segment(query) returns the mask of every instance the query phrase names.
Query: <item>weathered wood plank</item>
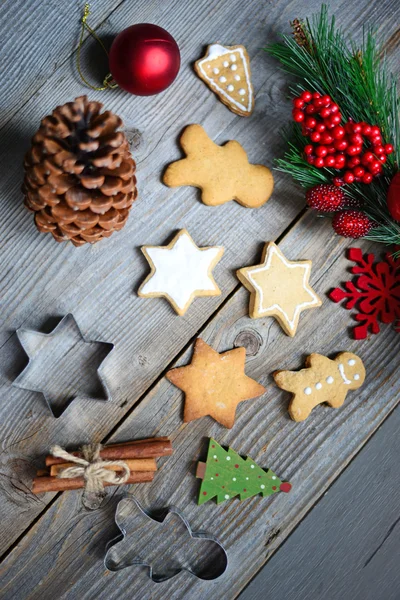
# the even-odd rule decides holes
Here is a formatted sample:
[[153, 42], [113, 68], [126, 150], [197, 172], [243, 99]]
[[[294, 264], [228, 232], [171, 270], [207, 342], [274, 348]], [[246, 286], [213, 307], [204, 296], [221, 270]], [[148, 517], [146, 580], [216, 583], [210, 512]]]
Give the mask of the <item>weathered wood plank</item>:
[[[9, 291], [0, 293], [1, 310], [7, 330], [2, 333], [4, 348], [0, 360], [3, 434], [2, 506], [10, 518], [1, 534], [5, 549], [49, 501], [30, 497], [19, 480], [27, 481], [27, 462], [37, 459], [52, 441], [75, 444], [90, 438], [101, 439], [124, 415], [168, 363], [220, 304], [218, 298], [195, 306], [187, 319], [178, 320], [161, 300], [143, 304], [131, 293], [148, 270], [137, 248], [141, 243], [163, 243], [172, 231], [184, 225], [193, 229], [198, 244], [223, 243], [228, 248], [217, 276], [226, 295], [235, 287], [234, 268], [253, 262], [262, 241], [275, 238], [293, 218], [303, 202], [291, 184], [279, 178], [277, 193], [268, 205], [255, 213], [232, 204], [213, 212], [194, 200], [198, 196], [193, 190], [167, 191], [158, 180], [164, 164], [179, 155], [175, 142], [176, 133], [195, 116], [220, 142], [235, 136], [250, 150], [251, 159], [268, 162], [281, 151], [276, 128], [287, 119], [288, 107], [282, 103], [283, 80], [273, 62], [257, 51], [273, 30], [281, 30], [298, 9], [297, 4], [256, 7], [257, 23], [254, 8], [231, 2], [227, 19], [224, 2], [175, 4], [162, 12], [163, 24], [176, 35], [182, 30], [184, 65], [198, 57], [206, 40], [221, 39], [221, 33], [247, 44], [252, 56], [258, 100], [256, 113], [250, 121], [234, 117], [206, 91], [188, 68], [179, 83], [160, 98], [134, 99], [121, 93], [104, 97], [125, 120], [139, 146], [135, 154], [140, 164], [139, 181], [147, 199], [136, 206], [126, 230], [98, 247], [77, 250], [59, 246], [35, 233], [20, 205], [19, 188], [21, 144], [45, 110], [82, 92], [60, 68], [34, 99], [23, 108], [7, 129], [2, 160], [6, 173], [0, 190], [4, 208], [0, 217], [4, 229], [3, 282]], [[264, 413], [242, 412], [243, 434], [225, 433], [221, 441], [230, 441], [236, 449], [260, 458], [261, 445], [270, 443], [275, 449], [266, 462], [289, 478], [316, 447], [310, 435], [315, 425], [327, 451], [338, 454], [337, 467], [326, 465], [320, 453], [300, 476], [313, 481], [312, 491], [304, 483], [289, 510], [274, 499], [279, 514], [267, 521], [269, 501], [260, 508], [256, 498], [249, 533], [244, 535], [251, 506], [234, 503], [224, 509], [209, 505], [204, 513], [193, 504], [197, 484], [189, 470], [202, 435], [219, 435], [222, 430], [207, 419], [185, 428], [181, 424], [181, 395], [171, 394], [163, 383], [151, 392], [118, 433], [116, 440], [157, 433], [177, 432], [177, 455], [163, 467], [164, 486], [137, 489], [145, 505], [161, 506], [174, 501], [189, 506], [194, 526], [206, 526], [227, 539], [234, 552], [233, 570], [242, 553], [249, 555], [238, 573], [231, 571], [238, 592], [266, 558], [262, 545], [286, 514], [280, 535], [270, 547], [275, 549], [382, 419], [396, 400], [384, 394], [394, 382], [392, 353], [388, 353], [388, 381], [381, 392], [377, 412], [363, 412], [362, 403], [354, 405], [367, 421], [352, 441], [346, 440], [354, 421], [351, 411], [335, 417], [335, 428], [344, 418], [348, 424], [340, 440], [327, 438], [320, 421], [304, 429], [304, 439], [296, 431], [287, 447], [277, 433], [282, 426], [282, 396], [267, 408], [275, 410], [276, 421], [265, 416], [266, 429], [260, 429]], [[39, 591], [30, 593], [36, 582], [43, 581], [40, 592], [75, 597], [111, 597], [117, 588], [121, 597], [135, 597], [131, 578], [148, 585], [147, 575], [111, 578], [99, 576], [103, 543], [116, 530], [110, 525], [115, 499], [93, 516], [82, 512], [78, 496], [65, 495], [44, 516], [6, 562], [8, 592], [38, 598]], [[108, 369], [112, 387], [121, 387], [103, 411], [87, 402], [55, 424], [47, 415], [37, 396], [11, 391], [10, 382], [23, 361], [11, 332], [22, 324], [40, 328], [49, 318], [72, 310], [89, 338], [115, 341], [120, 349]], [[220, 349], [231, 347], [234, 333], [242, 332], [246, 309], [244, 290], [233, 298], [206, 334]], [[250, 363], [255, 375], [265, 375], [262, 361], [274, 359], [278, 368], [293, 348], [269, 322], [262, 326], [263, 349]], [[310, 246], [308, 236], [316, 233], [318, 224], [311, 219], [290, 240], [299, 240], [298, 251], [309, 257], [322, 252], [328, 262], [320, 264], [320, 274], [338, 259], [343, 243], [335, 240], [330, 247], [323, 235]], [[370, 3], [355, 22], [352, 8], [342, 1], [331, 5], [351, 28], [360, 32], [360, 22], [379, 11], [380, 28], [389, 36], [396, 27], [392, 2]], [[311, 336], [310, 352], [323, 339], [328, 351], [336, 351], [344, 333], [338, 331], [336, 337], [325, 325], [322, 331]], [[192, 582], [182, 578], [170, 585], [175, 598], [191, 592]], [[122, 5], [109, 28], [125, 26], [132, 14]], [[229, 598], [228, 579], [207, 585]], [[17, 575], [20, 555], [37, 578], [29, 580], [28, 569]], [[30, 550], [41, 545], [50, 553], [48, 562], [42, 553], [33, 560]], [[368, 347], [370, 354], [386, 351], [381, 338]], [[299, 338], [296, 352], [298, 365], [307, 340]], [[374, 387], [368, 393], [376, 391], [387, 373], [375, 373]], [[332, 315], [332, 321], [343, 327], [348, 315], [342, 311], [341, 321]], [[91, 555], [80, 554], [80, 535]], [[331, 273], [339, 279], [346, 263], [340, 260], [341, 269]], [[266, 349], [271, 328], [274, 344]], [[9, 474], [19, 470], [20, 476], [11, 480]], [[56, 564], [56, 568], [45, 578], [45, 572]], [[202, 590], [195, 585], [192, 592], [198, 595]], [[391, 333], [384, 343], [396, 340]], [[125, 251], [132, 247], [132, 261]], [[289, 469], [293, 453], [298, 457]], [[284, 431], [294, 425], [285, 421]], [[196, 20], [207, 13], [209, 20]], [[66, 539], [61, 532], [72, 531]], [[156, 593], [166, 593], [162, 585]]]
[[[3, 32], [1, 48], [2, 76], [2, 84], [0, 88], [0, 103], [1, 107], [0, 128], [29, 100], [57, 69], [66, 67], [71, 73], [71, 65], [66, 62], [77, 46], [80, 32], [80, 19], [83, 13], [84, 3], [74, 0], [66, 0], [56, 6], [43, 2], [2, 2], [0, 6], [0, 20]], [[111, 12], [120, 4], [122, 0], [96, 0], [89, 22], [93, 28], [99, 27], [99, 33], [102, 33], [102, 23]], [[139, 2], [134, 5], [139, 15], [143, 13], [145, 2]], [[96, 68], [96, 75], [102, 76]], [[107, 68], [102, 59], [102, 67]], [[97, 85], [95, 78], [93, 85]]]
[[[242, 288], [227, 303], [201, 334], [204, 339], [219, 351], [231, 348], [238, 333], [254, 328], [263, 340], [260, 352], [247, 360], [247, 373], [267, 387], [267, 393], [260, 398], [239, 405], [236, 425], [230, 432], [207, 417], [182, 426], [182, 394], [165, 379], [149, 393], [121, 426], [112, 441], [128, 439], [134, 435], [170, 434], [174, 437], [175, 454], [164, 461], [160, 471], [153, 483], [133, 490], [138, 499], [151, 510], [173, 503], [183, 510], [194, 528], [212, 532], [225, 544], [230, 560], [227, 574], [214, 583], [197, 581], [185, 573], [163, 585], [150, 582], [144, 569], [130, 569], [110, 575], [104, 571], [102, 560], [104, 544], [114, 535], [113, 514], [117, 500], [125, 490], [114, 493], [105, 507], [90, 514], [82, 508], [78, 494], [63, 494], [34, 526], [4, 562], [0, 571], [5, 599], [21, 596], [32, 600], [56, 590], [62, 598], [71, 599], [75, 597], [109, 599], [120, 597], [160, 599], [166, 597], [191, 599], [217, 593], [220, 599], [230, 599], [243, 588], [271, 554], [279, 546], [399, 401], [397, 366], [400, 339], [393, 329], [388, 328], [380, 335], [358, 343], [347, 336], [349, 313], [327, 300], [317, 311], [305, 313], [295, 338], [287, 338], [272, 319], [253, 321], [247, 315], [248, 293]], [[357, 392], [351, 394], [340, 411], [319, 406], [305, 423], [293, 423], [286, 414], [289, 395], [276, 388], [270, 375], [276, 368], [300, 368], [306, 355], [315, 350], [332, 356], [340, 350], [356, 351], [363, 359], [368, 373], [366, 384]], [[206, 437], [211, 436], [245, 454], [249, 454], [261, 465], [269, 466], [293, 484], [292, 492], [267, 499], [253, 498], [243, 502], [233, 501], [217, 506], [211, 502], [200, 507], [194, 502], [199, 485], [194, 476], [194, 461], [205, 455]], [[314, 259], [313, 286], [322, 295], [344, 278], [348, 264], [343, 255], [345, 240], [332, 236], [329, 222], [319, 223], [308, 213], [283, 240], [281, 248], [291, 257], [308, 257]], [[177, 363], [184, 364], [191, 358], [189, 348]], [[364, 250], [372, 247], [363, 242]], [[378, 359], [384, 355], [384, 366]]]
[[[276, 238], [297, 214], [303, 203], [300, 191], [294, 192], [290, 182], [278, 177], [274, 196], [267, 205], [256, 211], [247, 210], [233, 202], [214, 209], [199, 203], [197, 190], [186, 188], [172, 190], [162, 185], [160, 178], [164, 165], [180, 155], [176, 140], [180, 130], [196, 116], [213, 138], [221, 142], [233, 137], [243, 143], [253, 161], [270, 163], [283, 146], [276, 129], [287, 120], [288, 106], [282, 100], [283, 77], [261, 53], [264, 37], [260, 26], [256, 42], [251, 31], [239, 31], [242, 40], [254, 57], [255, 85], [259, 98], [255, 115], [249, 120], [239, 118], [224, 107], [186, 65], [177, 83], [160, 98], [134, 98], [121, 92], [97, 94], [121, 115], [138, 144], [133, 151], [137, 160], [140, 198], [133, 209], [127, 226], [123, 231], [93, 247], [76, 248], [56, 244], [50, 237], [37, 233], [27, 212], [22, 205], [20, 192], [22, 151], [20, 139], [32, 134], [40, 118], [47, 109], [82, 92], [81, 86], [69, 77], [66, 65], [58, 70], [6, 128], [1, 158], [5, 174], [0, 183], [0, 220], [3, 237], [1, 256], [0, 307], [4, 324], [1, 335], [0, 383], [3, 400], [1, 407], [3, 462], [1, 483], [4, 506], [9, 518], [1, 522], [0, 546], [3, 551], [27, 525], [29, 512], [32, 519], [44, 505], [16, 488], [25, 486], [32, 472], [32, 465], [21, 473], [22, 483], [9, 480], [16, 463], [25, 467], [45, 453], [52, 442], [76, 444], [89, 439], [101, 440], [118, 422], [238, 283], [233, 272], [256, 254], [260, 240]], [[52, 419], [39, 395], [11, 388], [11, 382], [24, 365], [25, 358], [12, 332], [22, 326], [40, 330], [52, 319], [72, 311], [87, 338], [114, 342], [117, 347], [107, 360], [107, 376], [114, 400], [103, 406], [87, 401], [73, 403], [57, 422]], [[227, 249], [215, 273], [224, 296], [196, 301], [184, 318], [177, 317], [166, 301], [139, 299], [134, 292], [147, 273], [148, 267], [139, 248], [144, 244], [164, 244], [176, 229], [186, 226], [200, 245], [222, 245]], [[178, 2], [160, 8], [158, 19], [181, 40], [184, 66], [201, 54], [204, 41], [204, 25], [195, 17], [203, 11], [214, 10], [210, 39], [220, 39], [216, 31], [224, 29], [228, 39], [238, 37], [234, 18], [227, 24], [223, 2], [191, 4], [183, 6]], [[110, 30], [121, 28], [132, 17], [129, 3], [113, 13]], [[233, 16], [251, 18], [251, 5], [244, 9], [238, 0], [229, 6]], [[270, 112], [271, 97], [277, 100]], [[22, 509], [25, 516], [22, 522], [18, 517]]]
[[400, 409], [397, 408], [321, 500], [318, 504], [240, 596], [240, 600], [265, 600], [266, 594], [291, 600], [321, 600], [327, 597], [331, 600], [350, 598], [369, 600], [380, 598], [387, 600], [395, 600], [399, 597], [400, 581], [399, 560], [400, 528], [398, 510], [400, 499], [400, 475], [398, 465], [398, 458], [400, 454]]

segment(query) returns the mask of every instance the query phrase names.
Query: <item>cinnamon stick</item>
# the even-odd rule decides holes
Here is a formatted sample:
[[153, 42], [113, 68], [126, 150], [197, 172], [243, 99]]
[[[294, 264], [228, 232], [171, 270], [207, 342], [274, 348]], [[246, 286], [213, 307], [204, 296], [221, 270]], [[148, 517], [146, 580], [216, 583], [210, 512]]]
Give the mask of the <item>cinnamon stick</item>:
[[[157, 471], [157, 466], [155, 458], [149, 458], [147, 459], [128, 459], [124, 460], [130, 471], [135, 472], [146, 472]], [[67, 468], [72, 467], [76, 467], [75, 463], [70, 462], [57, 465], [52, 465], [50, 468], [50, 476], [56, 476], [62, 471]], [[104, 466], [104, 468], [114, 471], [122, 471], [121, 467], [114, 465]], [[49, 474], [46, 470], [47, 476]]]
[[[169, 438], [154, 438], [106, 446], [100, 451], [100, 457], [106, 460], [117, 460], [151, 458], [172, 455], [172, 445]], [[63, 464], [64, 459], [55, 457], [48, 455], [45, 460], [46, 467], [58, 464]], [[81, 452], [77, 451], [70, 453], [76, 456], [82, 457]]]
[[[48, 492], [55, 492], [80, 489], [84, 487], [84, 478], [75, 478], [65, 479], [54, 477], [47, 477], [43, 476], [41, 477], [35, 477], [33, 481], [32, 491], [34, 494], [38, 494]], [[135, 483], [149, 482], [153, 480], [154, 476], [154, 472], [131, 472], [131, 475], [124, 485]], [[104, 486], [116, 485], [111, 483], [105, 482]]]

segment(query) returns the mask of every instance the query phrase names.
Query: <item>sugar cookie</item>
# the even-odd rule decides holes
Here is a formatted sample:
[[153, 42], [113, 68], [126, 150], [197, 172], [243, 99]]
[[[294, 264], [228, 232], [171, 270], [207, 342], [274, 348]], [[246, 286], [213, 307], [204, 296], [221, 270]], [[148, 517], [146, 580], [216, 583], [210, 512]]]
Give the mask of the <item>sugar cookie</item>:
[[293, 396], [289, 408], [289, 414], [294, 421], [301, 421], [306, 419], [314, 407], [324, 402], [335, 408], [342, 406], [348, 391], [357, 389], [363, 384], [366, 376], [365, 368], [361, 359], [353, 353], [344, 352], [339, 354], [332, 360], [320, 354], [312, 354], [306, 358], [306, 368], [297, 372], [291, 371], [278, 371], [273, 374], [276, 383], [282, 389], [292, 392]]
[[309, 279], [312, 265], [311, 261], [289, 261], [272, 241], [264, 246], [261, 264], [250, 267], [243, 268], [237, 271], [238, 278], [251, 293], [249, 313], [251, 318], [259, 318], [269, 316], [274, 316], [288, 336], [294, 336], [298, 325], [300, 313], [304, 310], [320, 306], [322, 303], [309, 284]]
[[186, 229], [182, 229], [167, 246], [143, 246], [142, 250], [151, 267], [151, 272], [139, 288], [138, 293], [139, 297], [164, 297], [168, 300], [179, 315], [184, 315], [194, 298], [198, 296], [216, 296], [222, 294], [212, 275], [212, 270], [221, 258], [225, 249], [221, 247], [211, 247], [199, 248], [194, 242]]
[[232, 428], [234, 424], [236, 408], [239, 403], [262, 395], [265, 391], [264, 387], [246, 375], [244, 371], [246, 354], [245, 348], [241, 347], [219, 354], [198, 337], [195, 344], [191, 364], [173, 369], [167, 372], [166, 376], [172, 383], [185, 392], [184, 422], [189, 422], [204, 416], [210, 416], [227, 428]]
[[186, 127], [181, 137], [181, 145], [187, 157], [181, 160], [171, 163], [168, 167], [163, 178], [164, 183], [171, 187], [190, 185], [202, 189], [202, 200], [206, 205], [215, 206], [222, 204], [231, 200], [235, 200], [245, 207], [256, 208], [264, 204], [272, 194], [273, 186], [273, 178], [270, 170], [266, 166], [249, 164], [246, 152], [237, 141], [230, 141], [222, 146], [215, 144], [200, 125], [196, 124]]
[[231, 111], [241, 116], [250, 116], [254, 108], [254, 92], [251, 80], [250, 60], [247, 52], [244, 46], [240, 45], [225, 47], [219, 44], [213, 44], [208, 46], [206, 55], [195, 63], [195, 70], [198, 75]]

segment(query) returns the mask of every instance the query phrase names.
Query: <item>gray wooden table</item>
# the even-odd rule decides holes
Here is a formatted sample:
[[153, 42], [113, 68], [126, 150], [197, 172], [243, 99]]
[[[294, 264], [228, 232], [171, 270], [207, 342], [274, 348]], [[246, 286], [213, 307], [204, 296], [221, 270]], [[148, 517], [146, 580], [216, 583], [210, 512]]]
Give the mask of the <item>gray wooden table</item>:
[[[162, 1], [99, 0], [93, 3], [91, 24], [106, 41], [134, 22], [157, 22], [176, 36], [182, 52], [182, 68], [177, 82], [161, 96], [140, 99], [119, 91], [89, 93], [123, 118], [137, 163], [140, 197], [124, 230], [92, 247], [75, 248], [38, 233], [21, 201], [22, 157], [42, 117], [58, 105], [86, 92], [73, 66], [82, 6], [74, 0], [61, 3], [4, 1], [1, 6], [2, 42], [0, 220], [1, 224], [0, 301], [0, 407], [1, 597], [7, 599], [154, 599], [235, 598], [267, 562], [264, 572], [245, 590], [243, 598], [267, 597], [271, 589], [292, 591], [281, 592], [285, 598], [398, 598], [398, 543], [387, 561], [379, 554], [399, 526], [395, 516], [399, 498], [398, 448], [392, 444], [399, 426], [393, 415], [373, 440], [373, 451], [367, 441], [398, 405], [400, 386], [398, 372], [400, 338], [389, 326], [379, 335], [357, 343], [349, 337], [350, 314], [325, 298], [327, 291], [347, 278], [346, 240], [333, 235], [330, 223], [304, 211], [304, 196], [288, 177], [275, 173], [276, 186], [272, 199], [259, 210], [248, 210], [232, 202], [215, 209], [202, 205], [194, 188], [167, 189], [159, 178], [166, 164], [181, 156], [177, 140], [183, 126], [196, 121], [219, 143], [235, 138], [245, 147], [252, 161], [270, 165], [285, 147], [278, 131], [290, 118], [290, 105], [285, 99], [288, 82], [262, 48], [295, 18], [319, 9], [319, 3], [271, 1], [212, 0]], [[128, 489], [150, 510], [174, 504], [183, 509], [194, 529], [209, 530], [225, 544], [230, 560], [226, 575], [213, 582], [201, 582], [185, 572], [164, 584], [151, 583], [145, 569], [135, 568], [108, 574], [102, 563], [105, 543], [117, 533], [112, 519], [117, 501], [127, 489], [112, 489], [100, 509], [89, 512], [82, 506], [80, 492], [34, 496], [28, 486], [52, 443], [75, 446], [90, 440], [113, 442], [157, 435], [171, 435], [176, 453], [163, 461], [153, 482]], [[21, 327], [49, 332], [60, 317], [72, 311], [86, 338], [113, 342], [116, 348], [107, 360], [107, 379], [114, 398], [104, 405], [89, 400], [73, 402], [58, 420], [51, 417], [41, 394], [13, 388], [11, 383], [27, 362], [14, 331]], [[166, 369], [189, 361], [194, 339], [199, 335], [219, 351], [230, 349], [239, 338], [261, 342], [247, 359], [247, 373], [267, 387], [266, 395], [238, 407], [236, 426], [228, 431], [209, 418], [182, 424], [182, 393], [164, 378]], [[290, 259], [307, 258], [313, 261], [312, 285], [324, 300], [322, 308], [304, 313], [295, 339], [285, 336], [273, 319], [248, 319], [248, 294], [238, 283], [234, 270], [257, 261], [264, 241], [275, 240]], [[222, 296], [197, 300], [184, 317], [177, 317], [164, 299], [142, 300], [134, 293], [149, 270], [139, 247], [145, 244], [162, 245], [181, 227], [186, 227], [199, 245], [222, 245], [227, 249], [215, 272]], [[288, 395], [276, 388], [270, 375], [277, 368], [299, 366], [311, 351], [331, 355], [343, 349], [361, 354], [367, 369], [367, 383], [337, 411], [320, 406], [305, 423], [294, 423], [287, 415]], [[195, 461], [204, 456], [209, 435], [273, 470], [293, 484], [292, 492], [264, 499], [256, 497], [243, 502], [196, 505]], [[206, 44], [216, 41], [245, 44], [251, 57], [257, 108], [250, 119], [239, 118], [224, 107], [194, 74], [191, 63], [201, 55]], [[356, 4], [335, 0], [330, 3], [344, 29], [360, 40], [363, 22], [374, 23], [384, 39], [389, 64], [398, 74], [400, 5], [394, 0], [360, 0]], [[92, 42], [84, 48], [84, 70], [94, 78], [107, 68]], [[361, 558], [369, 566], [357, 574], [357, 585], [338, 586], [337, 581], [353, 581], [350, 570], [356, 565], [357, 543], [366, 546]], [[333, 527], [324, 529], [326, 498], [317, 504], [338, 477], [328, 494], [337, 494], [337, 501], [326, 509]], [[350, 482], [335, 493], [350, 471], [366, 494], [349, 493]], [[352, 539], [346, 534], [365, 513], [371, 517]], [[352, 499], [349, 521], [342, 513], [341, 495]], [[375, 493], [371, 499], [363, 456], [370, 456], [369, 473]], [[356, 245], [379, 253], [383, 249], [363, 241]], [[93, 374], [73, 372], [70, 376], [90, 379]], [[326, 556], [331, 553], [341, 559], [331, 563]], [[381, 588], [368, 584], [372, 581], [383, 581]], [[327, 542], [321, 546], [318, 529]], [[359, 452], [347, 471], [338, 478]]]

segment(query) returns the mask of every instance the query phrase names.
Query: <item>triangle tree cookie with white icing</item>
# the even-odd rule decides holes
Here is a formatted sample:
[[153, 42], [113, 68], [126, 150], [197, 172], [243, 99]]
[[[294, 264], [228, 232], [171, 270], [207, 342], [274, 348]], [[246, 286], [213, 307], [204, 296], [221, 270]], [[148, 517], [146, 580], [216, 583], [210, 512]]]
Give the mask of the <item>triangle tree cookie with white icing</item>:
[[244, 46], [240, 45], [232, 46], [223, 46], [219, 44], [213, 44], [208, 46], [206, 55], [195, 63], [195, 70], [198, 75], [231, 111], [241, 116], [250, 116], [254, 108], [254, 92], [251, 80], [250, 60], [247, 52]]
[[151, 267], [151, 271], [138, 290], [138, 295], [145, 298], [154, 297], [165, 297], [170, 303], [179, 316], [183, 316], [196, 296], [215, 296], [220, 295], [221, 291], [216, 283], [212, 274], [212, 270], [222, 257], [224, 251], [224, 247], [205, 247], [199, 248], [194, 242], [186, 229], [181, 229], [167, 246], [143, 246], [142, 251]]

